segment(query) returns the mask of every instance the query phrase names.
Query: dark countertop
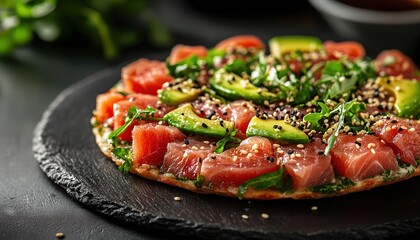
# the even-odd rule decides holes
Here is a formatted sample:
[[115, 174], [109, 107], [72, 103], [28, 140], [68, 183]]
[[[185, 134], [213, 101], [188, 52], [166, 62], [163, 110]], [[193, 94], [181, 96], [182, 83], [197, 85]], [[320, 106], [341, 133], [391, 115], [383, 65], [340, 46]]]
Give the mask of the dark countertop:
[[[65, 234], [65, 239], [166, 239], [165, 233], [158, 233], [143, 229], [136, 228], [106, 217], [86, 207], [72, 198], [62, 189], [49, 180], [39, 167], [37, 162], [33, 156], [32, 147], [33, 130], [51, 101], [65, 88], [95, 72], [139, 57], [150, 56], [155, 51], [145, 46], [140, 46], [131, 50], [115, 61], [111, 62], [83, 48], [44, 44], [39, 42], [16, 50], [10, 58], [0, 60], [0, 142], [0, 239], [55, 239], [55, 234], [61, 232]], [[216, 13], [217, 7], [210, 8], [205, 11], [198, 8], [189, 1], [176, 1], [161, 1], [156, 3], [156, 12], [175, 34], [175, 43], [212, 45], [227, 36], [245, 33], [260, 36], [265, 42], [272, 36], [286, 34], [309, 34], [316, 35], [324, 39], [337, 38], [325, 24], [323, 20], [305, 1], [301, 1], [299, 11], [293, 4], [281, 14], [268, 16], [257, 14], [246, 18], [237, 14]], [[160, 53], [167, 56], [170, 49], [162, 49]], [[263, 11], [262, 7], [256, 11]]]

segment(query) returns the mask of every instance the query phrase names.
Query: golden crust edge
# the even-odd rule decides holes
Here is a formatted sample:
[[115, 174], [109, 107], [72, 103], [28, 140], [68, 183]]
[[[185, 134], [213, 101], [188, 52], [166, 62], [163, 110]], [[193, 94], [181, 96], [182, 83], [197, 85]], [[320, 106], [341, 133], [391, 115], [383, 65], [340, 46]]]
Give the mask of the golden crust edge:
[[[291, 199], [315, 199], [340, 196], [352, 193], [365, 191], [370, 189], [384, 186], [392, 184], [420, 175], [420, 167], [417, 167], [410, 175], [400, 176], [385, 182], [381, 176], [370, 178], [355, 182], [357, 184], [333, 193], [325, 194], [307, 191], [308, 190], [296, 190], [291, 193], [282, 193], [276, 190], [272, 189], [257, 190], [249, 187], [242, 199], [264, 200]], [[177, 187], [198, 193], [207, 194], [212, 194], [237, 198], [237, 188], [228, 189], [224, 188], [208, 188], [204, 187], [200, 188], [194, 185], [193, 181], [183, 181], [176, 179], [171, 173], [162, 173], [155, 167], [144, 164], [143, 165], [130, 169], [129, 172], [147, 179], [160, 182]], [[117, 166], [121, 165], [123, 161], [115, 157], [110, 150], [111, 145], [107, 142], [106, 134], [100, 133], [99, 127], [93, 127], [92, 131], [95, 137], [95, 140], [101, 151], [105, 156], [114, 162]]]

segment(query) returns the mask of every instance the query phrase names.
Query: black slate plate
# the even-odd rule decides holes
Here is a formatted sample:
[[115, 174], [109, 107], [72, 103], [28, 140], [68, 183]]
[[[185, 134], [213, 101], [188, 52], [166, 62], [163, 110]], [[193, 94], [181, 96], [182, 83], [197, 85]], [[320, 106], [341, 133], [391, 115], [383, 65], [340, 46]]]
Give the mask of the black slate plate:
[[[103, 155], [98, 148], [91, 132], [90, 118], [95, 105], [96, 94], [104, 92], [116, 83], [120, 75], [120, 66], [103, 70], [71, 86], [60, 94], [50, 106], [35, 130], [33, 145], [35, 156], [41, 168], [52, 181], [65, 189], [70, 196], [93, 209], [107, 216], [139, 226], [181, 235], [210, 239], [305, 239], [309, 237], [313, 239], [379, 239], [404, 236], [420, 232], [420, 178], [407, 180], [393, 185], [340, 197], [311, 200], [249, 201], [210, 195], [201, 195], [131, 175], [125, 175], [118, 171], [116, 166]], [[261, 217], [262, 212], [269, 214], [269, 218], [265, 219]], [[182, 201], [174, 201], [175, 196], [181, 197]], [[318, 211], [311, 210], [311, 206], [318, 206]], [[243, 214], [250, 216], [247, 220], [241, 218]]]

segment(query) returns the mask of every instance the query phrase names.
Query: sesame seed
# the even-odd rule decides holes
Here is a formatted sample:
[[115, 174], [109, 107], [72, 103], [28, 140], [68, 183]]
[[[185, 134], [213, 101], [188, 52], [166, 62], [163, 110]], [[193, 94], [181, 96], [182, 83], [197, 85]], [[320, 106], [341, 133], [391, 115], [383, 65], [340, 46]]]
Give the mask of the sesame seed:
[[294, 153], [294, 149], [289, 149], [287, 153], [289, 154], [293, 154]]
[[408, 130], [410, 132], [414, 132], [415, 130], [415, 128], [413, 127]]
[[312, 205], [311, 210], [314, 211], [318, 210], [318, 207], [317, 206], [313, 206]]
[[238, 156], [234, 155], [236, 156], [233, 156], [233, 160], [235, 163], [238, 159]]
[[177, 196], [175, 196], [174, 199], [176, 201], [180, 201], [181, 199], [181, 197]]
[[196, 150], [198, 150], [198, 147], [196, 146], [192, 146], [191, 149]]
[[372, 154], [376, 154], [376, 152], [373, 148], [370, 150], [372, 153]]
[[65, 237], [64, 233], [60, 232], [55, 234], [56, 238], [64, 238]]
[[302, 144], [297, 144], [297, 147], [300, 148], [304, 148], [304, 145]]
[[187, 154], [189, 153], [185, 152], [184, 151], [183, 158], [185, 158], [189, 155]]
[[207, 124], [203, 123], [202, 122], [202, 127], [207, 128], [208, 127]]
[[263, 219], [268, 219], [269, 218], [269, 214], [265, 213], [262, 213], [261, 216]]
[[243, 149], [241, 149], [240, 152], [241, 154], [245, 154], [245, 155], [249, 153], [245, 150]]
[[252, 149], [253, 150], [254, 150], [258, 149], [258, 145], [257, 144], [253, 144]]
[[244, 213], [241, 217], [243, 218], [241, 219], [247, 219], [245, 220], [249, 219], [249, 216], [245, 214]]
[[370, 148], [375, 147], [375, 144], [373, 143], [369, 143], [367, 147], [370, 149]]

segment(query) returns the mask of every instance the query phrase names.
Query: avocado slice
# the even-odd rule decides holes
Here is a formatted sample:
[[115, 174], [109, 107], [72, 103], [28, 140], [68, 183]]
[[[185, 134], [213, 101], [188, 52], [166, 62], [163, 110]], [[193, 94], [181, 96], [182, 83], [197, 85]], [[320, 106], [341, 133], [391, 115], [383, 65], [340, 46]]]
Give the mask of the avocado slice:
[[258, 87], [254, 85], [248, 80], [241, 77], [233, 73], [229, 73], [224, 69], [220, 69], [215, 72], [213, 77], [210, 80], [210, 86], [220, 95], [230, 100], [234, 100], [243, 99], [252, 101], [259, 104], [264, 104], [265, 101], [272, 102], [276, 101], [278, 98], [276, 94], [270, 92], [265, 88]]
[[165, 104], [171, 106], [176, 106], [182, 103], [186, 102], [190, 102], [198, 98], [198, 97], [202, 92], [201, 86], [199, 86], [196, 82], [191, 79], [176, 78], [173, 82], [164, 85], [163, 89], [158, 91], [158, 96], [160, 101]]
[[323, 43], [319, 38], [311, 36], [299, 35], [294, 35], [290, 36], [280, 36], [274, 37], [269, 40], [269, 48], [272, 55], [280, 59], [283, 54], [288, 53], [299, 50], [303, 52], [315, 51], [323, 49]]
[[168, 113], [164, 117], [164, 119], [168, 124], [188, 133], [192, 133], [211, 137], [222, 138], [234, 130], [234, 123], [229, 121], [219, 120], [211, 120], [197, 116], [195, 112], [194, 108], [191, 104], [187, 103]]
[[160, 101], [165, 104], [171, 106], [176, 106], [182, 103], [186, 102], [190, 102], [196, 99], [200, 95], [202, 91], [201, 89], [193, 88], [183, 90], [170, 88], [171, 89], [165, 89], [160, 92], [159, 92], [158, 96]]
[[308, 143], [309, 139], [307, 135], [301, 130], [288, 124], [281, 120], [268, 119], [264, 120], [254, 116], [251, 120], [246, 131], [246, 137], [255, 136], [259, 136], [269, 138], [281, 143], [290, 144]]
[[399, 117], [411, 118], [420, 119], [420, 81], [404, 79], [390, 78], [379, 78], [377, 81], [378, 85], [383, 87], [389, 92], [395, 96], [395, 102], [394, 106]]

